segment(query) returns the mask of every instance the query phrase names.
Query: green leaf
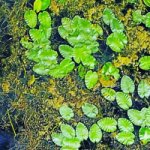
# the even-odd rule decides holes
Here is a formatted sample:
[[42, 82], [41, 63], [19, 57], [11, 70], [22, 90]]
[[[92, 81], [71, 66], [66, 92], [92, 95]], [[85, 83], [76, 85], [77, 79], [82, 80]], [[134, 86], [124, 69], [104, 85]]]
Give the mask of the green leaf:
[[75, 136], [75, 132], [74, 128], [67, 124], [61, 124], [60, 129], [61, 127], [61, 131], [64, 137], [69, 138], [74, 138]]
[[81, 79], [82, 78], [83, 79], [84, 78], [87, 71], [87, 70], [84, 66], [80, 64], [78, 67], [78, 73]]
[[141, 10], [135, 10], [137, 11], [133, 11], [132, 15], [133, 19], [134, 22], [138, 24], [142, 23], [143, 19], [143, 16], [141, 14]]
[[116, 137], [117, 140], [121, 143], [125, 145], [132, 145], [134, 143], [135, 135], [131, 132], [123, 132], [125, 131], [118, 133]]
[[62, 144], [64, 137], [62, 134], [63, 133], [59, 133], [53, 132], [51, 136], [52, 138], [52, 140], [56, 145], [61, 146], [62, 146]]
[[84, 46], [82, 47], [75, 47], [73, 53], [73, 55], [75, 62], [79, 63], [86, 58], [90, 56], [91, 52], [92, 51], [88, 49]]
[[134, 81], [128, 76], [126, 75], [124, 75], [121, 80], [121, 90], [125, 93], [133, 93], [135, 89]]
[[[149, 12], [145, 15], [144, 19], [143, 23], [144, 22], [146, 27], [150, 28], [150, 12]], [[150, 56], [149, 55], [149, 57], [150, 57]]]
[[110, 62], [108, 62], [104, 64], [102, 68], [102, 74], [105, 76], [112, 76], [117, 80], [120, 78], [119, 69], [118, 69]]
[[128, 94], [121, 92], [117, 92], [116, 95], [116, 99], [117, 103], [122, 109], [127, 110], [132, 106], [132, 102], [131, 98]]
[[121, 32], [115, 32], [111, 34], [110, 34], [107, 39], [106, 43], [112, 50], [116, 52], [120, 52], [124, 49], [126, 44], [127, 44], [127, 38], [125, 34]]
[[146, 6], [150, 7], [150, 0], [143, 0]]
[[73, 116], [74, 118], [74, 114], [72, 109], [66, 105], [62, 105], [59, 110], [59, 111], [61, 115], [65, 120], [70, 120]]
[[98, 124], [100, 128], [106, 132], [114, 132], [117, 128], [117, 122], [114, 118], [108, 117], [106, 117], [101, 119], [96, 123]]
[[77, 137], [73, 137], [71, 138], [64, 138], [63, 140], [62, 147], [65, 148], [69, 148], [64, 150], [72, 150], [70, 149], [77, 150], [75, 149], [80, 147], [80, 141]]
[[105, 8], [103, 12], [103, 20], [105, 24], [109, 25], [115, 17], [115, 16], [112, 11], [111, 9]]
[[141, 129], [140, 127], [139, 133], [139, 137], [143, 144], [148, 144], [146, 143], [150, 142], [150, 128], [142, 127]]
[[83, 56], [82, 61], [83, 65], [89, 67], [89, 69], [94, 69], [96, 63], [96, 59], [91, 55], [87, 56], [84, 58]]
[[42, 30], [36, 29], [30, 29], [29, 32], [31, 39], [34, 41], [41, 42], [39, 41], [43, 40], [44, 36], [41, 31]]
[[96, 84], [98, 80], [98, 74], [96, 72], [92, 72], [91, 70], [87, 72], [85, 76], [85, 83], [87, 88], [89, 89], [93, 88]]
[[116, 94], [115, 90], [114, 90], [110, 88], [103, 88], [101, 91], [102, 96], [105, 96], [103, 97], [109, 101], [114, 101], [116, 97]]
[[59, 47], [59, 51], [64, 58], [69, 58], [73, 57], [73, 48], [68, 45], [60, 45]]
[[42, 0], [35, 0], [33, 6], [34, 11], [38, 12], [37, 13], [41, 10], [42, 4]]
[[128, 119], [124, 118], [119, 118], [118, 121], [118, 126], [121, 131], [129, 132], [133, 132], [134, 130], [134, 126], [133, 125]]
[[142, 98], [146, 97], [147, 99], [150, 95], [150, 83], [149, 85], [148, 80], [144, 79], [142, 79], [139, 84], [138, 87], [138, 95]]
[[32, 10], [28, 10], [26, 11], [25, 12], [24, 17], [25, 21], [30, 28], [34, 28], [36, 26], [37, 22], [37, 17], [36, 13]]
[[124, 27], [123, 23], [119, 20], [115, 18], [113, 19], [112, 20], [110, 25], [112, 32], [123, 32], [124, 31]]
[[96, 123], [94, 124], [90, 127], [89, 136], [89, 140], [90, 138], [91, 142], [95, 143], [96, 142], [97, 143], [101, 141], [102, 137], [102, 132], [98, 125]]
[[98, 113], [98, 109], [95, 105], [88, 103], [84, 103], [83, 107], [82, 105], [82, 110], [84, 114], [90, 118], [95, 118]]
[[45, 10], [46, 9], [50, 6], [51, 0], [35, 0], [34, 5], [34, 9], [37, 13], [38, 12], [42, 10]]
[[87, 140], [88, 136], [88, 129], [87, 128], [83, 123], [79, 122], [76, 127], [76, 135], [77, 137], [80, 141]]
[[144, 120], [144, 115], [141, 111], [134, 109], [129, 109], [127, 113], [130, 120], [133, 124], [137, 126], [141, 126]]
[[56, 78], [62, 78], [66, 76], [68, 74], [73, 70], [75, 66], [74, 62], [69, 59], [66, 59], [62, 60], [60, 64], [55, 67], [55, 68], [50, 70], [49, 73], [50, 75]]
[[150, 56], [144, 56], [140, 58], [139, 63], [139, 67], [144, 70], [150, 70]]
[[33, 70], [35, 72], [38, 74], [43, 75], [48, 75], [50, 68], [49, 66], [48, 69], [46, 64], [45, 66], [45, 64], [41, 62], [42, 63], [38, 63], [34, 65]]
[[44, 12], [40, 12], [38, 16], [39, 21], [41, 25], [47, 28], [51, 28], [51, 18], [48, 12], [46, 11], [42, 11]]

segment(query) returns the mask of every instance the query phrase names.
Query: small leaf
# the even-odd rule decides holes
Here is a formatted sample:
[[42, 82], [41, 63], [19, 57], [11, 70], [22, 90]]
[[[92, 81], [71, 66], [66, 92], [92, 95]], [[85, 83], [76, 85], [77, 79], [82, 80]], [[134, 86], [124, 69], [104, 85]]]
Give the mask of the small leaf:
[[37, 17], [36, 13], [32, 10], [27, 10], [26, 12], [25, 10], [24, 18], [27, 24], [30, 28], [34, 28], [36, 26], [37, 22]]
[[142, 79], [139, 84], [138, 87], [138, 95], [142, 98], [146, 97], [147, 99], [150, 95], [150, 83], [149, 85], [148, 80], [144, 79]]
[[143, 19], [143, 16], [141, 14], [141, 10], [137, 10], [132, 13], [133, 19], [134, 22], [138, 24], [142, 23]]
[[96, 106], [92, 104], [88, 103], [84, 103], [83, 107], [82, 105], [82, 109], [84, 113], [84, 114], [90, 118], [95, 118], [98, 113], [98, 110]]
[[116, 94], [115, 90], [114, 90], [110, 88], [104, 88], [101, 90], [101, 94], [105, 97], [104, 98], [110, 101], [114, 101], [116, 96]]
[[105, 24], [109, 25], [111, 22], [115, 17], [115, 16], [112, 11], [111, 9], [105, 8], [103, 12], [103, 20]]
[[73, 116], [74, 118], [74, 114], [72, 109], [66, 105], [62, 105], [59, 110], [59, 111], [61, 115], [65, 120], [70, 120]]
[[75, 149], [80, 147], [80, 141], [77, 137], [73, 137], [71, 138], [64, 138], [63, 140], [62, 147], [66, 147], [69, 148], [64, 150], [71, 150], [71, 149], [75, 150]]
[[42, 5], [42, 1], [40, 0], [35, 0], [33, 5], [34, 5], [33, 9], [34, 7], [34, 11], [36, 11], [38, 13], [41, 9]]
[[69, 58], [73, 57], [73, 48], [68, 45], [60, 45], [59, 48], [59, 50], [61, 54], [64, 58]]
[[110, 25], [112, 32], [123, 32], [124, 30], [124, 26], [122, 22], [115, 18], [113, 19], [112, 20]]
[[62, 146], [62, 144], [64, 137], [61, 133], [57, 133], [53, 132], [51, 136], [52, 137], [52, 141], [57, 145], [60, 146]]
[[146, 6], [150, 7], [150, 0], [143, 0]]
[[[143, 23], [144, 22], [146, 27], [150, 28], [150, 12], [148, 12], [144, 17]], [[150, 66], [149, 64], [149, 68], [150, 70]], [[150, 56], [149, 55], [149, 57], [150, 57]]]
[[142, 127], [141, 129], [140, 127], [139, 134], [140, 140], [141, 140], [143, 144], [148, 144], [146, 143], [150, 142], [150, 128]]
[[108, 117], [106, 117], [101, 119], [96, 123], [98, 124], [100, 128], [106, 132], [114, 132], [117, 128], [117, 122], [114, 118]]
[[67, 124], [61, 124], [61, 128], [60, 126], [61, 130], [61, 131], [64, 137], [71, 138], [75, 137], [75, 132], [74, 128]]
[[106, 43], [112, 50], [116, 52], [120, 52], [124, 49], [126, 44], [127, 44], [127, 37], [124, 33], [120, 32], [115, 32], [111, 34], [110, 34], [107, 39]]
[[36, 12], [40, 12], [39, 11], [47, 9], [50, 5], [51, 0], [35, 0], [34, 5], [34, 9]]
[[129, 132], [133, 132], [134, 130], [133, 124], [127, 119], [125, 118], [119, 118], [118, 121], [118, 126], [121, 131]]
[[150, 70], [150, 56], [144, 56], [140, 58], [139, 63], [139, 67], [144, 70]]
[[46, 11], [42, 11], [44, 12], [40, 12], [38, 16], [39, 21], [41, 25], [47, 28], [51, 28], [51, 18], [48, 12]]
[[87, 140], [88, 136], [88, 129], [87, 128], [83, 123], [79, 122], [76, 127], [76, 135], [77, 137], [80, 141]]
[[125, 75], [124, 75], [121, 80], [121, 90], [125, 93], [133, 93], [135, 89], [135, 86], [133, 81], [129, 76]]
[[134, 109], [129, 109], [127, 113], [129, 118], [134, 125], [141, 126], [144, 120], [144, 115], [141, 111]]
[[97, 143], [101, 141], [102, 137], [102, 131], [101, 130], [97, 124], [93, 124], [90, 129], [89, 134], [89, 138], [94, 144], [96, 142]]
[[98, 74], [96, 72], [92, 72], [91, 70], [87, 72], [85, 76], [85, 83], [87, 88], [89, 89], [93, 88], [96, 84], [98, 80]]
[[132, 145], [134, 143], [135, 135], [131, 132], [123, 132], [125, 131], [118, 133], [116, 137], [117, 140], [121, 143], [125, 145]]
[[132, 106], [132, 102], [131, 98], [128, 94], [121, 92], [117, 92], [116, 95], [116, 99], [117, 103], [122, 109], [127, 110]]

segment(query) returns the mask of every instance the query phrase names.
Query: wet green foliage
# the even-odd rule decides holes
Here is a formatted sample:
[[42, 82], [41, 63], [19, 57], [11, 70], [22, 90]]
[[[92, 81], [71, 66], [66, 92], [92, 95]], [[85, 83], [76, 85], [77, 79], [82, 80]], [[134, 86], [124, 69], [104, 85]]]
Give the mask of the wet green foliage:
[[[149, 14], [147, 8], [143, 1], [138, 1], [130, 0], [116, 3], [108, 0], [103, 1], [85, 0], [74, 1], [72, 0], [63, 1], [55, 0], [47, 1], [37, 0], [32, 4], [26, 0], [21, 1], [16, 0], [14, 4], [8, 4], [6, 1], [2, 0], [0, 12], [0, 75], [1, 86], [0, 91], [0, 105], [1, 109], [0, 114], [1, 119], [0, 124], [2, 129], [12, 131], [21, 145], [16, 145], [15, 149], [46, 149], [74, 149], [99, 149], [130, 149], [149, 148], [149, 126], [150, 122], [149, 107], [149, 68], [149, 53]], [[75, 28], [77, 34], [74, 39], [69, 40], [60, 36], [58, 32], [59, 26], [62, 26], [61, 20], [66, 17], [72, 22], [76, 16], [91, 24], [90, 31], [96, 31], [88, 35], [84, 26], [79, 23], [80, 27]], [[127, 111], [123, 109], [115, 102], [117, 92], [129, 93], [132, 100], [132, 106], [128, 111], [133, 109], [135, 112], [127, 116]], [[114, 118], [118, 123], [117, 130], [111, 133], [101, 132], [102, 128], [95, 122], [107, 117]], [[96, 106], [98, 110], [95, 118], [90, 118], [82, 111], [82, 107], [86, 102]], [[61, 124], [70, 125], [73, 129], [70, 138], [64, 136], [60, 130]], [[89, 80], [86, 84], [84, 83], [86, 72], [97, 72], [98, 77]], [[36, 17], [29, 17], [27, 14], [27, 19], [30, 23], [25, 20], [25, 12], [31, 10], [31, 6], [36, 13]], [[117, 32], [121, 32], [123, 36], [118, 40], [110, 38], [110, 45], [105, 45], [108, 36], [119, 37]], [[112, 62], [113, 67], [106, 67], [105, 73], [109, 72], [107, 76], [101, 73], [103, 66], [108, 62]], [[105, 18], [106, 23], [103, 18], [103, 13], [105, 9], [110, 11], [110, 19]], [[113, 88], [104, 88], [99, 79], [102, 75], [106, 78], [102, 81]], [[65, 105], [72, 109], [65, 109], [61, 116], [60, 109]], [[133, 20], [132, 13], [139, 9], [139, 13]], [[111, 46], [117, 48], [114, 50], [121, 51], [119, 54], [111, 51]], [[88, 54], [88, 59], [83, 60], [82, 54]], [[76, 49], [76, 53], [72, 54], [72, 49]], [[79, 47], [78, 42], [83, 46], [81, 50]], [[85, 38], [82, 33], [83, 30], [86, 34]], [[88, 84], [92, 87], [87, 90]], [[62, 132], [65, 132], [69, 134], [67, 129]], [[91, 41], [91, 35], [95, 38]], [[128, 37], [128, 41], [126, 44], [126, 37]], [[20, 38], [23, 46], [23, 48], [20, 43]], [[136, 128], [133, 131], [133, 124]], [[133, 86], [134, 80], [135, 91]], [[139, 130], [136, 126], [140, 126]], [[85, 133], [82, 134], [81, 129]], [[52, 142], [52, 134], [54, 138]], [[82, 27], [82, 32], [79, 28]]]

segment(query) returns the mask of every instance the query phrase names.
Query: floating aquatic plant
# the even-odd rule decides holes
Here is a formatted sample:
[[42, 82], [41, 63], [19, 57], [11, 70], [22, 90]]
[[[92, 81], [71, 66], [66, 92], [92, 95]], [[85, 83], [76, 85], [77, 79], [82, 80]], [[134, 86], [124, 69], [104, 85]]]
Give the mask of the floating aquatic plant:
[[24, 18], [27, 24], [30, 28], [34, 28], [37, 24], [37, 13], [36, 15], [35, 11], [31, 10], [27, 10], [24, 15]]
[[143, 128], [140, 128], [139, 133], [139, 137], [143, 144], [148, 144], [146, 143], [150, 142], [150, 128], [145, 127], [141, 127]]
[[117, 103], [122, 109], [127, 110], [132, 106], [132, 102], [131, 98], [128, 94], [121, 92], [117, 92], [116, 95], [116, 99]]
[[102, 75], [107, 78], [110, 78], [111, 76], [115, 78], [117, 80], [120, 78], [119, 69], [118, 69], [110, 62], [108, 62], [104, 64], [102, 68]]
[[139, 84], [138, 87], [138, 95], [142, 98], [146, 97], [147, 99], [150, 95], [150, 85], [146, 79], [142, 79]]
[[150, 107], [146, 108], [142, 108], [141, 111], [134, 109], [129, 109], [128, 112], [128, 116], [132, 123], [138, 126], [146, 127], [144, 126], [150, 127]]
[[96, 72], [92, 72], [91, 70], [87, 72], [85, 76], [85, 83], [87, 88], [89, 89], [93, 88], [96, 84], [98, 80], [98, 74]]
[[74, 118], [74, 114], [72, 109], [66, 105], [62, 105], [59, 109], [59, 111], [61, 115], [65, 120], [70, 120], [73, 116]]
[[93, 124], [90, 128], [89, 133], [89, 138], [93, 143], [97, 143], [101, 141], [102, 137], [102, 132], [98, 125], [97, 124]]
[[150, 7], [150, 0], [143, 0], [145, 5], [149, 7]]
[[139, 24], [143, 22], [143, 16], [141, 14], [141, 10], [135, 10], [137, 11], [133, 11], [132, 15], [133, 21], [137, 24]]
[[114, 118], [108, 117], [106, 117], [101, 119], [96, 123], [98, 124], [100, 128], [106, 132], [114, 132], [117, 128], [117, 122]]
[[106, 43], [113, 51], [117, 52], [121, 52], [124, 48], [127, 43], [127, 38], [125, 34], [121, 32], [113, 32], [115, 33], [111, 33], [108, 37]]
[[104, 98], [110, 101], [114, 101], [116, 97], [116, 93], [115, 90], [114, 90], [110, 88], [104, 88], [101, 90], [101, 94], [105, 97]]
[[140, 58], [139, 61], [139, 67], [144, 70], [150, 70], [150, 56], [144, 56]]
[[123, 131], [123, 132], [118, 133], [116, 137], [117, 140], [121, 143], [125, 145], [132, 145], [134, 143], [135, 135], [131, 132], [127, 132]]
[[84, 103], [84, 105], [82, 105], [82, 109], [85, 115], [89, 117], [90, 118], [95, 118], [98, 113], [98, 109], [95, 105], [88, 103]]
[[45, 10], [50, 6], [51, 0], [35, 0], [34, 3], [34, 11], [38, 12], [42, 10]]
[[134, 126], [133, 125], [128, 119], [124, 118], [119, 118], [118, 121], [118, 126], [120, 131], [129, 132], [133, 132], [134, 130]]
[[113, 51], [117, 52], [121, 52], [124, 48], [127, 43], [127, 36], [123, 33], [124, 29], [124, 26], [122, 22], [116, 18], [114, 14], [111, 9], [106, 8], [105, 10], [104, 8], [103, 15], [103, 20], [105, 24], [110, 25], [110, 27], [113, 33], [110, 34], [107, 39], [106, 43]]
[[111, 9], [107, 8], [105, 8], [103, 12], [103, 20], [105, 24], [110, 25], [112, 21], [115, 17], [115, 16]]
[[87, 128], [83, 123], [79, 122], [76, 127], [76, 135], [77, 137], [80, 141], [87, 140], [89, 134], [87, 133], [89, 133]]
[[135, 89], [134, 81], [128, 76], [126, 75], [124, 75], [121, 80], [121, 90], [125, 93], [133, 93]]

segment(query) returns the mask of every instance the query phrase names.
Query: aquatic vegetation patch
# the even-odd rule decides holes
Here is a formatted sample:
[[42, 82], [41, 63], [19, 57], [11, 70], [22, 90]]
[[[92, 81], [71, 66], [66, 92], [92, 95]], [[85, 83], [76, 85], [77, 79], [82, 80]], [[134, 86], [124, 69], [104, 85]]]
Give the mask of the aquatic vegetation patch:
[[117, 19], [111, 9], [106, 8], [105, 10], [104, 8], [103, 15], [103, 20], [105, 24], [110, 25], [110, 27], [113, 33], [110, 34], [107, 39], [106, 43], [112, 50], [116, 52], [120, 52], [124, 49], [126, 44], [127, 44], [127, 36], [123, 33], [124, 31], [124, 26], [122, 22]]

